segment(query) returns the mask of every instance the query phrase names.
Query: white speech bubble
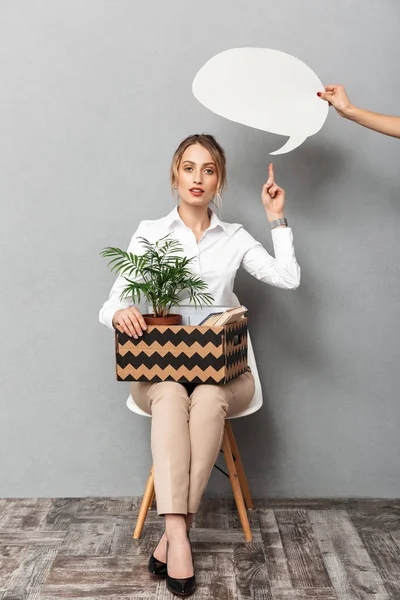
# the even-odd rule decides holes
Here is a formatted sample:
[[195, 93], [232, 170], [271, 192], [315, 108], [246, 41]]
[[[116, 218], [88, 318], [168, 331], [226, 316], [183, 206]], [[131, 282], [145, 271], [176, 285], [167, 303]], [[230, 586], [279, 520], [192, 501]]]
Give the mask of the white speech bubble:
[[193, 80], [192, 89], [194, 95], [200, 103], [213, 112], [232, 121], [277, 134], [288, 136], [288, 140], [283, 147], [271, 154], [275, 155], [289, 152], [302, 144], [306, 138], [312, 136], [322, 128], [328, 114], [329, 104], [316, 96], [318, 91], [324, 92], [324, 87], [318, 77], [305, 63], [293, 56], [278, 50], [262, 48], [234, 48], [217, 54], [205, 63], [198, 72]]

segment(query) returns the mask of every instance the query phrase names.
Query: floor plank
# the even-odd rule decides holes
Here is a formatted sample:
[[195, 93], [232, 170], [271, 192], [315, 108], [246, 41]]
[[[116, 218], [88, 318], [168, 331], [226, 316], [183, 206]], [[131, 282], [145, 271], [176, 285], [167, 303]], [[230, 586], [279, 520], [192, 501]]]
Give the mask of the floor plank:
[[105, 505], [105, 510], [113, 512], [121, 512], [125, 513], [131, 511], [129, 512], [133, 512], [134, 499], [131, 497], [116, 497], [108, 499]]
[[[294, 588], [285, 589], [277, 589], [272, 591], [272, 596], [273, 600], [337, 600], [337, 597], [335, 593], [332, 589], [322, 588], [316, 588], [312, 589], [308, 588], [302, 589], [292, 589]], [[347, 599], [351, 600], [351, 598]]]
[[58, 498], [54, 500], [53, 504], [48, 512], [45, 523], [42, 528], [44, 530], [49, 530], [54, 531], [61, 530], [65, 531], [68, 527], [74, 517], [86, 514], [94, 513], [105, 509], [110, 499], [101, 497], [97, 498], [92, 498]]
[[281, 534], [279, 530], [275, 515], [273, 509], [258, 510], [259, 520], [266, 562], [271, 588], [291, 588], [293, 587], [288, 565], [287, 558], [283, 546]]
[[387, 509], [396, 510], [400, 509], [400, 499], [396, 499], [362, 498], [308, 498], [304, 499], [294, 498], [254, 498], [254, 503], [257, 508], [288, 509], [319, 510], [345, 510], [349, 512], [353, 510], [359, 511], [371, 509], [377, 512]]
[[400, 531], [393, 528], [399, 526], [396, 522], [397, 520], [386, 514], [380, 515], [371, 514], [367, 517], [364, 513], [361, 519], [358, 513], [356, 518], [352, 521], [356, 528], [362, 542], [379, 573], [386, 589], [393, 598], [400, 598]]
[[1, 598], [1, 591], [7, 587], [7, 584], [13, 573], [18, 567], [21, 562], [21, 558], [25, 551], [24, 545], [20, 546], [4, 545], [0, 547], [0, 600]]
[[28, 546], [17, 569], [13, 573], [7, 585], [6, 600], [30, 600], [39, 594], [42, 585], [46, 579], [52, 564], [57, 555], [57, 546]]
[[140, 556], [133, 562], [131, 557], [121, 556], [64, 556], [58, 555], [54, 561], [49, 575], [42, 587], [41, 596], [54, 596], [61, 599], [65, 598], [86, 597], [106, 597], [118, 595], [129, 596], [146, 593], [150, 597], [155, 594], [158, 581], [147, 572], [147, 558]]
[[272, 598], [267, 566], [262, 543], [256, 542], [251, 542], [243, 543], [234, 544], [234, 569], [238, 593], [237, 597], [241, 600], [253, 599], [256, 600], [271, 600]]
[[[91, 590], [86, 590], [83, 596], [76, 595], [75, 591], [72, 591], [70, 596], [65, 596], [65, 598], [69, 598], [72, 600], [153, 600], [154, 596], [154, 593], [150, 591], [149, 595], [140, 593], [131, 595], [131, 594], [123, 592], [122, 594], [116, 594], [108, 595], [106, 589], [100, 589], [99, 593], [102, 595], [93, 596], [89, 594], [91, 594]], [[49, 595], [47, 594], [45, 595], [36, 596], [34, 600], [60, 600], [60, 596], [56, 595]], [[169, 598], [174, 599], [174, 597], [172, 596]], [[4, 600], [8, 600], [5, 597]]]
[[[238, 529], [225, 529], [221, 530], [217, 529], [203, 529], [197, 528], [190, 532], [190, 539], [194, 541], [207, 543], [211, 542], [222, 543], [245, 543], [243, 531]], [[253, 538], [253, 542], [261, 542], [261, 532], [252, 530]]]
[[0, 532], [0, 547], [9, 546], [18, 546], [39, 545], [43, 546], [54, 545], [60, 545], [63, 541], [66, 535], [65, 531], [54, 532], [50, 531], [7, 531], [3, 532]]
[[279, 509], [274, 511], [280, 534], [290, 574], [291, 581], [294, 588], [331, 588], [332, 585], [310, 522], [308, 516], [308, 512], [303, 509], [298, 510], [292, 509]]
[[110, 549], [110, 554], [115, 555], [127, 555], [132, 556], [143, 555], [150, 556], [157, 545], [164, 531], [163, 523], [160, 519], [160, 523], [146, 523], [145, 528], [139, 541], [133, 540], [134, 524], [130, 523], [116, 523], [114, 534]]
[[115, 522], [100, 521], [100, 523], [86, 522], [77, 522], [73, 521], [69, 526], [62, 544], [59, 549], [59, 554], [64, 555], [80, 555], [89, 556], [93, 555], [98, 556], [106, 555], [110, 554], [110, 550], [113, 540], [115, 529]]
[[0, 519], [0, 529], [3, 531], [13, 531], [17, 530], [22, 531], [30, 531], [39, 530], [43, 524], [46, 518], [53, 501], [51, 499], [39, 501], [37, 500], [33, 503], [25, 503], [11, 502], [8, 506], [3, 509]]
[[193, 522], [193, 529], [201, 528], [216, 529], [227, 529], [229, 525], [229, 516], [226, 498], [204, 498], [201, 504], [199, 512], [197, 513]]
[[379, 600], [388, 600], [390, 597], [385, 588], [382, 580], [348, 515], [347, 511], [331, 511], [309, 511], [309, 516], [328, 571], [337, 596], [338, 600], [347, 600], [351, 599], [360, 600], [372, 599]]
[[365, 508], [353, 509], [347, 512], [351, 521], [357, 530], [384, 531], [389, 531], [400, 532], [400, 509], [390, 508], [378, 508], [369, 507]]

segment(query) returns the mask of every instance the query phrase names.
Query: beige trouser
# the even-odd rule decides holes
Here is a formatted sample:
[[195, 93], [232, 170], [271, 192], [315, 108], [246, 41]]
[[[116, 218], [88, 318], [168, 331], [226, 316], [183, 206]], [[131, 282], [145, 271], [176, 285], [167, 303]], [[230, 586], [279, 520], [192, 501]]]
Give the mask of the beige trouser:
[[183, 384], [170, 381], [153, 383], [149, 382], [131, 382], [131, 393], [137, 405], [146, 412], [152, 415], [151, 444], [154, 465], [157, 511], [159, 515], [196, 513], [221, 446], [224, 429], [224, 420], [244, 410], [250, 403], [254, 394], [254, 377], [249, 370], [240, 376], [225, 384], [220, 385], [204, 384]]

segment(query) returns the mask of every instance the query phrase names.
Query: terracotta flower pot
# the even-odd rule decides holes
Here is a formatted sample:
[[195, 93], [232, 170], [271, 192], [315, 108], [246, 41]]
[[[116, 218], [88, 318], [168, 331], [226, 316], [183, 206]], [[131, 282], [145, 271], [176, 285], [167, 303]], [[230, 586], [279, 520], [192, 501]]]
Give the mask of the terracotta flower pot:
[[178, 314], [170, 314], [164, 317], [157, 317], [152, 314], [144, 314], [143, 316], [145, 321], [147, 325], [180, 325], [182, 321], [182, 315]]

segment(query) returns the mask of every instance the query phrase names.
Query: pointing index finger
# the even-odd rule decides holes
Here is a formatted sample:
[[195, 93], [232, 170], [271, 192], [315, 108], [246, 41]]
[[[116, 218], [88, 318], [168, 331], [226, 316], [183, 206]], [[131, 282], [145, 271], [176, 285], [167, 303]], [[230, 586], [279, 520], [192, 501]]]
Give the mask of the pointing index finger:
[[269, 168], [269, 172], [268, 181], [270, 182], [274, 182], [274, 170], [273, 163], [270, 163]]

